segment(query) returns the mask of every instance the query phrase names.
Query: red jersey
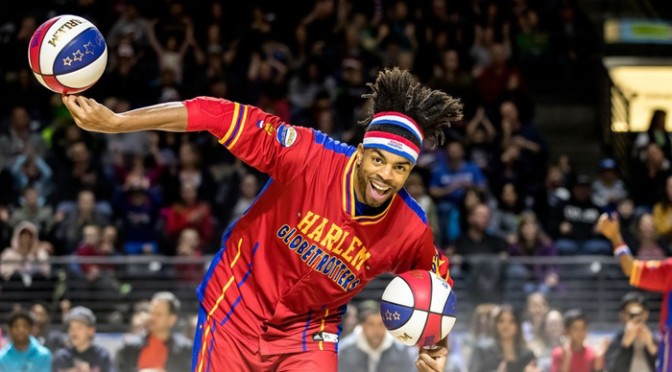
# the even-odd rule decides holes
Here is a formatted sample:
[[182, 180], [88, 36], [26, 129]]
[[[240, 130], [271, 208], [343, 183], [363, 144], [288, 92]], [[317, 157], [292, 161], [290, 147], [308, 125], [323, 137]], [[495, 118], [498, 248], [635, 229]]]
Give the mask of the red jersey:
[[253, 204], [244, 215], [230, 226], [224, 234], [222, 244], [197, 292], [202, 305], [212, 321], [205, 323], [222, 329], [252, 346], [263, 355], [283, 354], [312, 350], [337, 350], [341, 317], [347, 304], [369, 281], [386, 272], [400, 273], [413, 269], [432, 270], [448, 280], [448, 259], [434, 247], [432, 234], [422, 209], [403, 189], [393, 197], [386, 209], [376, 216], [357, 216], [355, 210], [355, 148], [338, 142], [315, 130], [289, 125], [257, 108], [220, 99], [197, 98], [185, 102], [188, 112], [188, 128], [207, 128], [234, 155], [271, 177]]

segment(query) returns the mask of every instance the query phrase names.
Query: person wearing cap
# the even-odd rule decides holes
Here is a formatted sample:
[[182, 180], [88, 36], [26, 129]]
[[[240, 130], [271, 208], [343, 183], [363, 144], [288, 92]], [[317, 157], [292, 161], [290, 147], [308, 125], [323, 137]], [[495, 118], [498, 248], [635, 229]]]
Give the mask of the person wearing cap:
[[[402, 187], [416, 163], [423, 145], [443, 142], [445, 128], [462, 117], [462, 102], [444, 93], [422, 86], [410, 72], [395, 68], [381, 71], [363, 98], [369, 100], [362, 124], [366, 126], [363, 142], [356, 147], [343, 144], [312, 128], [293, 126], [258, 108], [223, 99], [201, 97], [181, 102], [168, 103], [117, 113], [91, 99], [80, 96], [65, 95], [62, 100], [78, 125], [86, 130], [109, 133], [155, 130], [179, 132], [209, 131], [236, 157], [270, 176], [271, 180], [245, 214], [228, 228], [222, 239], [221, 247], [197, 292], [200, 302], [198, 331], [195, 337], [192, 370], [232, 371], [267, 370], [336, 372], [341, 317], [348, 303], [370, 281], [385, 272], [402, 273], [413, 269], [431, 270], [451, 284], [448, 258], [434, 246], [432, 233], [423, 210]], [[423, 372], [444, 370], [448, 352], [447, 339], [434, 341], [436, 348], [421, 348], [416, 367]]]
[[649, 312], [643, 295], [637, 292], [629, 292], [623, 298], [620, 306], [619, 317], [624, 326], [612, 339], [606, 354], [606, 369], [611, 372], [654, 372], [658, 347], [655, 338], [646, 323], [648, 319]]
[[38, 340], [30, 334], [34, 323], [34, 321], [30, 313], [24, 310], [20, 310], [11, 314], [7, 322], [10, 343], [0, 350], [0, 371], [5, 372], [52, 372], [52, 354], [46, 347], [42, 346]]
[[108, 372], [112, 372], [112, 362], [109, 352], [104, 348], [93, 343], [94, 338], [96, 331], [96, 317], [90, 309], [82, 306], [78, 306], [71, 309], [66, 315], [64, 320], [67, 326], [69, 346], [61, 349], [56, 352], [54, 356], [53, 368], [54, 372], [76, 372], [85, 371]]
[[[618, 258], [620, 266], [623, 272], [629, 279], [630, 285], [638, 288], [663, 294], [659, 325], [659, 332], [660, 338], [657, 353], [656, 371], [672, 372], [672, 360], [669, 356], [672, 351], [672, 313], [670, 309], [672, 305], [672, 266], [672, 257], [664, 260], [639, 260], [634, 258], [630, 249], [624, 242], [620, 230], [620, 222], [615, 212], [610, 215], [605, 213], [600, 216], [597, 226], [597, 230], [612, 242], [614, 255]], [[646, 353], [651, 354], [654, 350], [645, 329], [640, 329], [637, 333], [643, 333], [638, 339], [646, 343]], [[644, 314], [634, 314], [640, 316]]]
[[627, 198], [628, 194], [623, 181], [618, 176], [618, 169], [616, 161], [610, 158], [605, 158], [600, 161], [599, 168], [599, 178], [592, 183], [592, 200], [594, 204], [603, 209], [611, 211], [615, 210], [618, 203], [623, 199]]

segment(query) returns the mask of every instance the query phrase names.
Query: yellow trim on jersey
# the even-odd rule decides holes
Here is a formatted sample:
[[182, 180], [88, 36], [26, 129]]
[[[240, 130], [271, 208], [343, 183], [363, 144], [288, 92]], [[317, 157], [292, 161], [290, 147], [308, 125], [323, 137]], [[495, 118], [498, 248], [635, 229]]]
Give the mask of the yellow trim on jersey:
[[234, 103], [234, 110], [231, 123], [227, 132], [219, 141], [220, 144], [224, 144], [229, 138], [233, 132], [236, 122], [238, 118], [240, 108], [240, 104], [235, 102]]
[[234, 268], [233, 267], [239, 258], [240, 256], [241, 250], [242, 238], [241, 238], [238, 243], [237, 249], [237, 253], [230, 265], [230, 268]]
[[642, 269], [644, 265], [644, 261], [635, 260], [633, 263], [632, 269], [630, 277], [630, 285], [635, 286], [639, 286], [639, 284], [641, 277]]
[[239, 128], [235, 137], [232, 142], [227, 148], [230, 150], [234, 147], [241, 135], [244, 129], [247, 118], [248, 111], [248, 107], [247, 105], [243, 105], [243, 111], [242, 120]]
[[202, 347], [200, 355], [200, 362], [198, 368], [198, 372], [201, 372], [203, 367], [205, 350], [206, 350], [207, 338], [207, 336], [210, 330], [210, 323], [208, 318], [207, 322], [208, 324], [204, 333], [202, 343]]
[[233, 283], [234, 279], [234, 275], [232, 275], [223, 288], [221, 293], [215, 304], [212, 308], [208, 314], [209, 317], [212, 316], [217, 309], [220, 303], [223, 299], [227, 290], [228, 290], [229, 286]]
[[[325, 319], [329, 314], [329, 309], [326, 309], [321, 321], [320, 332], [323, 332], [325, 327]], [[320, 350], [324, 350], [323, 347], [323, 341], [319, 341], [319, 348]], [[322, 337], [324, 337], [323, 334]]]
[[347, 187], [348, 171], [350, 170], [354, 172], [354, 168], [353, 164], [356, 157], [356, 152], [352, 154], [352, 155], [346, 166], [343, 174], [342, 187], [343, 191], [342, 194], [342, 203], [343, 211], [348, 214], [347, 203], [347, 198], [348, 192]]

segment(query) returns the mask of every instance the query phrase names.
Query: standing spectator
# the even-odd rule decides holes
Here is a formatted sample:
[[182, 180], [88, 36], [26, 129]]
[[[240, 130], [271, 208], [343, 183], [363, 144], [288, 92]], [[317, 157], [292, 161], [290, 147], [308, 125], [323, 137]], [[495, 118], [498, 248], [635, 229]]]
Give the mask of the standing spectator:
[[528, 295], [526, 303], [525, 317], [526, 317], [522, 324], [523, 336], [528, 343], [535, 339], [537, 339], [541, 337], [543, 333], [543, 326], [544, 320], [550, 308], [547, 300], [544, 294], [539, 292], [535, 292]]
[[90, 309], [80, 306], [72, 309], [65, 315], [65, 321], [68, 331], [69, 346], [59, 350], [55, 353], [53, 366], [54, 372], [88, 371], [105, 372], [112, 372], [112, 361], [109, 353], [105, 348], [93, 343], [96, 331], [96, 317]]
[[148, 325], [148, 333], [141, 337], [128, 337], [117, 354], [117, 367], [119, 371], [139, 372], [145, 369], [163, 370], [167, 372], [173, 372], [190, 371], [192, 362], [192, 343], [180, 333], [174, 332], [174, 327], [177, 321], [180, 310], [180, 301], [171, 292], [158, 292], [153, 297], [150, 305]]
[[357, 337], [355, 343], [343, 348], [339, 351], [338, 370], [345, 372], [411, 371], [414, 367], [414, 361], [408, 348], [396, 342], [391, 334], [386, 331], [382, 318], [379, 304], [374, 301], [367, 301], [361, 305], [359, 315], [359, 322], [361, 326], [361, 332]]
[[594, 204], [606, 211], [612, 211], [616, 209], [617, 204], [628, 196], [624, 183], [619, 177], [618, 179], [616, 161], [610, 158], [606, 158], [601, 161], [599, 166], [600, 174], [599, 178], [592, 183], [592, 200]]
[[475, 307], [471, 317], [471, 322], [469, 331], [462, 339], [462, 355], [464, 360], [471, 360], [473, 352], [476, 348], [480, 348], [484, 349], [490, 347], [490, 345], [494, 343], [494, 316], [497, 309], [497, 305], [493, 303], [481, 303]]
[[651, 144], [655, 144], [661, 148], [665, 157], [669, 159], [672, 154], [672, 135], [666, 130], [667, 112], [661, 109], [655, 109], [652, 114], [647, 131], [639, 134], [636, 138], [633, 145], [633, 156], [638, 160], [644, 162], [647, 157], [647, 147]]
[[38, 342], [31, 334], [31, 328], [33, 327], [34, 321], [29, 313], [20, 310], [12, 314], [7, 322], [10, 342], [7, 346], [0, 350], [0, 371], [15, 372], [52, 372], [52, 353]]
[[22, 189], [28, 186], [36, 188], [42, 196], [47, 197], [50, 195], [51, 189], [52, 170], [42, 158], [36, 155], [34, 149], [27, 147], [23, 153], [16, 158], [14, 165], [12, 167], [12, 171], [17, 188]]
[[666, 158], [662, 148], [654, 143], [650, 143], [646, 149], [647, 156], [644, 164], [638, 164], [632, 168], [631, 180], [633, 180], [631, 186], [632, 196], [637, 206], [643, 208], [648, 211], [658, 202], [663, 199], [666, 193], [666, 187], [667, 181], [672, 172], [670, 161]]
[[647, 325], [649, 311], [646, 305], [644, 297], [638, 292], [630, 292], [623, 297], [620, 308], [619, 317], [624, 326], [612, 339], [606, 354], [606, 367], [609, 372], [651, 372], [655, 371], [656, 356], [658, 352], [658, 346], [651, 331]]
[[502, 305], [497, 311], [494, 318], [495, 327], [494, 336], [495, 343], [485, 346], [478, 345], [472, 354], [469, 371], [474, 372], [509, 371], [522, 371], [535, 363], [535, 356], [527, 347], [523, 335], [520, 323], [520, 319], [511, 306], [507, 305]]
[[503, 185], [497, 204], [497, 207], [494, 212], [491, 221], [491, 228], [495, 234], [506, 240], [509, 244], [516, 241], [516, 237], [523, 207], [523, 202], [518, 191], [513, 183], [508, 182]]
[[582, 311], [577, 309], [573, 309], [565, 312], [565, 331], [567, 339], [563, 345], [555, 348], [552, 353], [552, 359], [551, 372], [585, 372], [602, 371], [604, 368], [604, 350], [597, 351], [586, 344], [586, 340], [588, 333], [588, 322]]

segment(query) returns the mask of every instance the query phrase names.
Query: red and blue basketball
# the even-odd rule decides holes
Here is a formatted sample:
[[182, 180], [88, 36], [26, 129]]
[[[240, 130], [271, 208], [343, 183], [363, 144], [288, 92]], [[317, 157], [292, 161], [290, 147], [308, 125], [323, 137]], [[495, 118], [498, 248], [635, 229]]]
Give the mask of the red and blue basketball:
[[414, 270], [402, 274], [394, 278], [387, 286], [383, 294], [381, 302], [381, 313], [384, 325], [395, 338], [402, 343], [411, 346], [432, 346], [447, 336], [452, 329], [456, 319], [456, 300], [455, 295], [451, 287], [447, 282], [431, 272], [422, 270]]
[[28, 53], [30, 67], [38, 81], [43, 85], [54, 92], [71, 94], [81, 92], [87, 89], [97, 82], [104, 72], [107, 64], [107, 47], [103, 36], [97, 28], [90, 22], [82, 17], [71, 15], [61, 15], [44, 22], [34, 33], [30, 41]]

